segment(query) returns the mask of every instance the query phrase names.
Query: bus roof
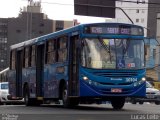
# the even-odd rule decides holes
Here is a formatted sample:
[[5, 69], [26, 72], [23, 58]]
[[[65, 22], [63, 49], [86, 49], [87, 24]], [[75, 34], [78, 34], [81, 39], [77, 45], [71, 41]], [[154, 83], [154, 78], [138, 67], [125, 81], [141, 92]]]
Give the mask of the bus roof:
[[50, 38], [65, 34], [71, 32], [73, 32], [77, 30], [82, 30], [83, 26], [92, 25], [101, 25], [106, 24], [106, 25], [108, 24], [113, 25], [111, 24], [116, 25], [124, 25], [131, 26], [142, 27], [140, 26], [131, 24], [121, 23], [107, 23], [103, 22], [105, 23], [94, 23], [82, 24], [71, 27], [66, 29], [51, 33], [35, 38], [29, 40], [16, 44], [10, 46], [11, 51], [12, 49], [21, 48], [25, 46], [31, 45], [34, 44], [41, 42], [43, 42], [47, 39], [51, 39]]

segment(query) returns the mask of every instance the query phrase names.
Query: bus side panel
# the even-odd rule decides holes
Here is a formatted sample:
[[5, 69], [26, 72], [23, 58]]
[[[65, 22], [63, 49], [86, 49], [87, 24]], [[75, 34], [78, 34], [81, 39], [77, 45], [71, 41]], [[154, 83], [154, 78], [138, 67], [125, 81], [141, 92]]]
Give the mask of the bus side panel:
[[16, 97], [16, 71], [15, 70], [11, 70], [8, 72], [8, 76], [9, 88], [9, 94], [10, 94], [14, 97]]
[[43, 83], [44, 87], [44, 97], [47, 98], [58, 98], [58, 81], [56, 79], [55, 66], [53, 65], [46, 65], [44, 68], [44, 85]]
[[24, 88], [24, 84], [27, 83], [29, 88], [30, 93], [30, 97], [33, 98], [37, 97], [36, 96], [36, 71], [34, 66], [33, 68], [31, 68], [23, 69], [23, 73], [22, 78], [23, 82], [23, 86]]
[[64, 66], [64, 64], [53, 64], [51, 65], [46, 65], [44, 68], [44, 97], [47, 98], [58, 98], [59, 96], [59, 86], [60, 80], [66, 80], [68, 79], [67, 74], [67, 66]]

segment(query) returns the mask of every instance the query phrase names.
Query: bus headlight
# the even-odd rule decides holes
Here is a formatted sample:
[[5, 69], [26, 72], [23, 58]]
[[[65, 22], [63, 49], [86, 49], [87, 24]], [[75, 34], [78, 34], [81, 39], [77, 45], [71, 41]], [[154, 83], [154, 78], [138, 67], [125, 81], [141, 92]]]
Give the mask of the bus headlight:
[[87, 81], [85, 80], [88, 80], [88, 77], [84, 76], [83, 79], [83, 80]]
[[143, 76], [142, 81], [146, 81], [146, 78], [144, 77]]
[[91, 85], [95, 85], [95, 86], [99, 85], [99, 83], [91, 80], [89, 79], [87, 78], [89, 77], [84, 76], [83, 79], [84, 81]]
[[144, 77], [142, 78], [140, 78], [142, 79], [134, 83], [134, 86], [138, 86], [145, 82], [146, 80], [146, 78]]

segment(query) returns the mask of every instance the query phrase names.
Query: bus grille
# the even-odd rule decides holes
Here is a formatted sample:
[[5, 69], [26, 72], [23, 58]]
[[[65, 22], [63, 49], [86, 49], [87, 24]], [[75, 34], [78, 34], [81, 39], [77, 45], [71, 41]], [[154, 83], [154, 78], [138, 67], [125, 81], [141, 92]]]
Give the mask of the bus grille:
[[95, 72], [92, 74], [94, 74], [98, 76], [108, 77], [117, 78], [122, 77], [120, 78], [127, 77], [132, 77], [138, 75], [138, 73], [134, 71], [127, 71], [129, 72], [125, 71], [123, 72], [119, 72], [113, 71], [115, 72], [111, 71], [113, 72], [108, 72], [104, 71], [106, 72]]
[[131, 85], [132, 83], [131, 82], [127, 83], [111, 83], [99, 82], [100, 84], [105, 85]]

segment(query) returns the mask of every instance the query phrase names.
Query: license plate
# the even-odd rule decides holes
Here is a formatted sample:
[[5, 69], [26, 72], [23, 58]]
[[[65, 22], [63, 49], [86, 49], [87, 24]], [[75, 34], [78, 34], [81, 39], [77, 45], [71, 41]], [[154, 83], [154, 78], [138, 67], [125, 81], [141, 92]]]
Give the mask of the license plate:
[[111, 91], [113, 93], [121, 93], [122, 91], [122, 89], [116, 88], [112, 88]]

